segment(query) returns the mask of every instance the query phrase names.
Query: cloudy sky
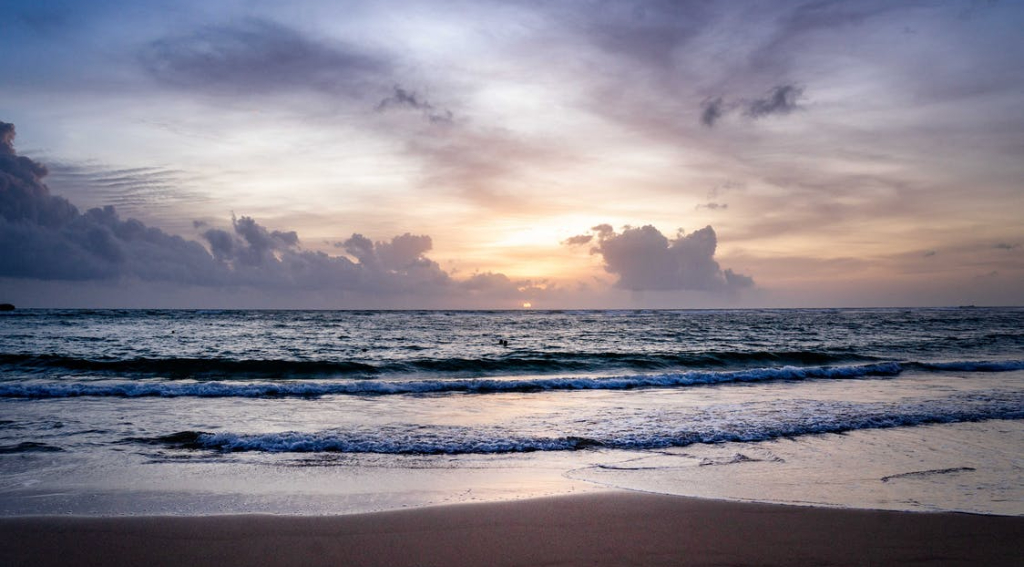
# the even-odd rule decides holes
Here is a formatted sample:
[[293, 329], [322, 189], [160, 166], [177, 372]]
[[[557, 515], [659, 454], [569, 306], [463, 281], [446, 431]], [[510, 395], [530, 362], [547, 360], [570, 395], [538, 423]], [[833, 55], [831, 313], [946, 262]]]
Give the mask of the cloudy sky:
[[0, 300], [27, 306], [493, 308], [848, 306], [1024, 304], [1024, 2], [973, 0], [880, 2], [371, 1], [0, 0], [0, 243]]

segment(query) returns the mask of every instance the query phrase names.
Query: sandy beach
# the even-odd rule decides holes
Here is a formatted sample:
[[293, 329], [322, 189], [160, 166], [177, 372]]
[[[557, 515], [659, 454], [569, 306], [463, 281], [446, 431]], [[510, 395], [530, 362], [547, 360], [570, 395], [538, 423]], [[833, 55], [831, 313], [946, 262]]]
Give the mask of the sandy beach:
[[380, 566], [489, 565], [520, 566], [553, 565], [850, 565], [914, 564], [921, 565], [1019, 565], [1024, 557], [1024, 518], [947, 513], [914, 513], [752, 504], [622, 492], [610, 492], [506, 502], [432, 507], [367, 514], [326, 517], [257, 515], [239, 516], [90, 518], [86, 517], [17, 517], [0, 519], [0, 564], [10, 566], [249, 565], [258, 566], [321, 565]]

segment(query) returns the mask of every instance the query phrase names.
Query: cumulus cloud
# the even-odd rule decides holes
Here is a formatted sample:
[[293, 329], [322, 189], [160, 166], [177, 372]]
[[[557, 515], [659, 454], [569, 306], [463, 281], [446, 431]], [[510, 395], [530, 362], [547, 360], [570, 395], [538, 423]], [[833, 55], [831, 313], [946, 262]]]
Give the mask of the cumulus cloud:
[[598, 242], [590, 251], [603, 257], [605, 271], [619, 276], [616, 287], [635, 291], [652, 290], [677, 290], [730, 291], [753, 286], [754, 281], [751, 277], [734, 272], [730, 269], [722, 270], [714, 257], [717, 246], [717, 237], [712, 227], [708, 226], [687, 235], [681, 231], [671, 240], [653, 226], [626, 227], [620, 232], [614, 231], [611, 226], [604, 224], [591, 228], [592, 234], [573, 237], [568, 242], [575, 244], [584, 244], [591, 241], [584, 236], [594, 236]]
[[730, 269], [725, 269], [723, 275], [725, 279], [726, 287], [729, 289], [734, 289], [750, 287], [754, 286], [754, 281], [752, 277], [743, 274], [739, 274]]
[[457, 283], [433, 261], [424, 255], [432, 248], [430, 236], [416, 236], [406, 233], [387, 242], [374, 242], [359, 233], [338, 244], [349, 256], [332, 256], [319, 252], [304, 250], [300, 247], [298, 235], [293, 231], [270, 231], [251, 218], [243, 216], [232, 221], [232, 230], [210, 229], [202, 233], [213, 255], [221, 265], [237, 282], [256, 287], [274, 287], [350, 291], [384, 296], [397, 293], [415, 293], [427, 297], [451, 294]]
[[518, 303], [525, 292], [537, 292], [530, 282], [513, 280], [502, 274], [479, 274], [465, 280], [456, 280], [425, 255], [433, 248], [430, 236], [406, 233], [386, 241], [374, 242], [359, 233], [339, 244], [347, 255], [335, 256], [303, 249], [297, 231], [268, 229], [249, 216], [233, 217], [229, 228], [211, 228], [204, 222], [196, 224], [206, 245], [166, 233], [134, 219], [121, 219], [113, 206], [90, 209], [83, 213], [63, 197], [52, 195], [43, 181], [47, 168], [13, 151], [14, 126], [0, 121], [0, 240], [6, 249], [0, 256], [0, 278], [70, 281], [116, 281], [122, 279], [224, 288], [241, 286], [263, 290], [286, 291], [313, 290], [356, 294], [382, 299], [403, 294], [422, 298], [423, 304], [474, 305], [473, 299]]
[[146, 226], [134, 219], [120, 220], [113, 207], [95, 208], [82, 213], [66, 199], [51, 194], [41, 179], [48, 173], [44, 166], [26, 157], [17, 155], [13, 148], [14, 125], [0, 122], [0, 240], [6, 247], [0, 258], [0, 277], [76, 280], [111, 278], [128, 275], [147, 280], [163, 280], [211, 285], [222, 282], [224, 274], [206, 250], [200, 245]]
[[244, 216], [239, 219], [232, 218], [233, 234], [220, 229], [208, 229], [202, 234], [208, 242], [214, 257], [223, 262], [236, 262], [251, 266], [260, 266], [278, 259], [275, 253], [297, 247], [299, 238], [295, 231], [269, 231], [255, 222], [251, 217]]
[[374, 248], [381, 263], [386, 269], [395, 270], [407, 269], [412, 266], [423, 265], [429, 262], [423, 255], [432, 249], [432, 239], [426, 235], [413, 235], [409, 233], [394, 237], [390, 242], [377, 242]]

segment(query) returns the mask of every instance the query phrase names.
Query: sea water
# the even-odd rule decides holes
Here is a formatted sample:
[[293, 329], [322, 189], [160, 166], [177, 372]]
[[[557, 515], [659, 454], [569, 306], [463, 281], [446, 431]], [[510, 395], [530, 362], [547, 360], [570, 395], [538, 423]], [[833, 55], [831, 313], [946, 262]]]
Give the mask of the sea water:
[[1008, 308], [661, 311], [238, 311], [22, 310], [0, 314], [0, 514], [198, 514], [254, 512], [336, 514], [475, 500], [495, 500], [616, 488], [692, 496], [800, 504], [912, 510], [947, 510], [1024, 515], [1024, 309]]

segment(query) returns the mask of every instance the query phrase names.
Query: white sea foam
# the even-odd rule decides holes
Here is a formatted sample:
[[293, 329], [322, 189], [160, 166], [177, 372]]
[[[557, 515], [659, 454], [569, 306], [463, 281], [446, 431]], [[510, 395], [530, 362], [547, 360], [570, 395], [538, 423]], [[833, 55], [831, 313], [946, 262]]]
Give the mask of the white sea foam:
[[426, 380], [287, 380], [252, 382], [140, 380], [114, 383], [60, 382], [0, 383], [0, 398], [133, 397], [196, 397], [205, 398], [228, 397], [262, 398], [287, 397], [317, 397], [331, 395], [384, 395], [440, 393], [444, 392], [487, 393], [565, 390], [622, 390], [640, 388], [668, 388], [746, 382], [813, 379], [848, 379], [898, 376], [908, 367], [929, 371], [1004, 372], [1024, 369], [1024, 360], [1001, 361], [907, 362], [886, 362], [869, 364], [807, 367], [789, 366], [731, 371], [697, 371], [611, 377], [541, 377], [525, 379], [448, 379]]
[[643, 428], [628, 420], [597, 424], [575, 434], [556, 436], [534, 435], [510, 435], [500, 428], [439, 426], [428, 428], [394, 425], [368, 430], [364, 429], [246, 434], [237, 432], [183, 432], [160, 438], [136, 439], [132, 441], [154, 442], [187, 449], [208, 449], [221, 451], [378, 453], [399, 454], [473, 454], [576, 450], [597, 447], [617, 449], [650, 449], [684, 446], [699, 443], [748, 442], [868, 429], [882, 429], [940, 423], [954, 423], [996, 419], [1024, 419], [1024, 392], [992, 391], [953, 396], [942, 399], [894, 404], [799, 400], [791, 404], [786, 412], [757, 412], [752, 408], [712, 407], [704, 411], [675, 415], [645, 416]]
[[330, 395], [373, 395], [418, 394], [448, 392], [483, 393], [602, 389], [617, 390], [640, 388], [667, 388], [745, 382], [810, 379], [836, 379], [897, 376], [902, 370], [901, 364], [894, 362], [859, 365], [803, 367], [790, 366], [732, 371], [704, 371], [611, 377], [571, 377], [516, 379], [464, 379], [389, 381], [377, 380], [289, 380], [243, 383], [219, 381], [198, 382], [145, 380], [101, 384], [77, 382], [68, 383], [60, 382], [12, 383], [0, 384], [0, 398], [120, 397], [315, 397]]
[[922, 367], [926, 369], [938, 371], [990, 372], [1002, 372], [1018, 370], [1024, 370], [1024, 360], [1008, 360], [990, 361], [980, 360], [978, 361], [958, 361], [917, 363]]

